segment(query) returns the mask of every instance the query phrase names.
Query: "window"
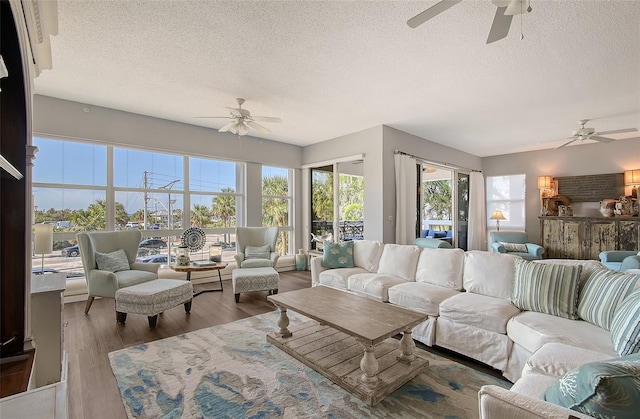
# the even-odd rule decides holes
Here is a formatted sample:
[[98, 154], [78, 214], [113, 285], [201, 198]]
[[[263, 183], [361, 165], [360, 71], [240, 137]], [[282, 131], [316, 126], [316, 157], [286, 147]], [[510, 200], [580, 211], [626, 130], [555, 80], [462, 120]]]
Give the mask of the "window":
[[490, 230], [496, 226], [495, 221], [488, 219], [495, 210], [501, 210], [506, 219], [499, 222], [500, 226], [506, 229], [525, 230], [525, 174], [519, 175], [497, 176], [487, 177], [486, 182], [487, 220], [487, 225]]
[[283, 168], [264, 166], [262, 168], [262, 226], [275, 226], [279, 227], [279, 233], [276, 245], [278, 253], [282, 255], [293, 253], [290, 245], [291, 241], [290, 215], [292, 207], [291, 181], [292, 175], [291, 170]]

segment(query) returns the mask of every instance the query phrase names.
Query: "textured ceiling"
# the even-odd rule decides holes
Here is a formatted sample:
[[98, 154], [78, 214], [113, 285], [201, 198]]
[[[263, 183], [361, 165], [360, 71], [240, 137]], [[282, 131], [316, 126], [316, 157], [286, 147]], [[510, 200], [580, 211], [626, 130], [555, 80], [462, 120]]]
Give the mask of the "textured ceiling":
[[[44, 72], [35, 82], [37, 93], [216, 129], [225, 124], [225, 119], [201, 120], [193, 116], [227, 115], [226, 106], [235, 107], [235, 97], [246, 98], [245, 106], [255, 115], [279, 116], [284, 124], [266, 124], [273, 132], [259, 137], [300, 145], [316, 143], [382, 124], [479, 156], [486, 156], [558, 146], [578, 125], [576, 120], [590, 118], [596, 131], [640, 127], [640, 1], [565, 1], [531, 0], [532, 12], [521, 17], [524, 40], [520, 40], [520, 16], [514, 17], [509, 37], [487, 46], [485, 42], [496, 10], [490, 1], [465, 0], [414, 30], [405, 21], [437, 1], [75, 1], [58, 0], [59, 35], [52, 38], [53, 70]], [[616, 138], [637, 137], [637, 132]]]

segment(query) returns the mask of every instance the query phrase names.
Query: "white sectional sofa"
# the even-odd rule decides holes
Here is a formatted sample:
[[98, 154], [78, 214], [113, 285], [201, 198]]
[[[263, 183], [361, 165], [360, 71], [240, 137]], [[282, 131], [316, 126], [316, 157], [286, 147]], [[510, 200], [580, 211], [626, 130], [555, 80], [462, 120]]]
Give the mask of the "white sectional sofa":
[[[571, 351], [563, 351], [556, 357], [543, 358], [555, 364], [571, 365], [594, 358], [609, 359], [617, 356], [609, 331], [581, 319], [574, 320], [534, 311], [523, 311], [511, 303], [514, 286], [515, 256], [481, 251], [464, 252], [460, 249], [423, 249], [409, 245], [385, 244], [366, 240], [353, 242], [353, 267], [328, 269], [323, 267], [321, 256], [311, 260], [312, 286], [329, 286], [429, 314], [429, 318], [413, 330], [413, 338], [427, 345], [438, 345], [482, 362], [502, 371], [505, 377], [515, 383], [513, 391], [496, 388], [488, 388], [484, 398], [488, 405], [506, 395], [507, 402], [496, 403], [501, 408], [495, 417], [509, 417], [510, 399], [531, 396], [525, 403], [543, 403], [551, 412], [559, 409], [560, 415], [581, 417], [579, 413], [552, 405], [539, 399], [540, 386], [530, 386], [531, 382], [543, 382], [548, 388], [548, 380], [541, 379], [538, 375], [556, 378], [566, 369], [544, 366], [537, 368], [551, 370], [556, 374], [537, 374], [527, 363], [537, 351], [549, 344], [561, 344], [578, 352], [587, 351], [589, 356], [572, 356]], [[605, 268], [600, 262], [588, 260], [540, 260], [532, 263], [578, 265], [582, 266], [579, 280], [581, 287], [595, 269]], [[523, 377], [524, 384], [518, 384], [524, 371], [529, 378]]]

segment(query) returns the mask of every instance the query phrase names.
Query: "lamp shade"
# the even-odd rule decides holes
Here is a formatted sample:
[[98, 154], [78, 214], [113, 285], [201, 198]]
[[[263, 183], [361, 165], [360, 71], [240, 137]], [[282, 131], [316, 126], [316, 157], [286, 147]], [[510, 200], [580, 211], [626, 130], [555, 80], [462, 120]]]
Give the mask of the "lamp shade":
[[34, 227], [35, 238], [34, 243], [34, 253], [39, 254], [47, 254], [52, 253], [53, 249], [53, 226], [50, 224], [35, 224]]
[[546, 189], [552, 188], [551, 181], [552, 183], [552, 177], [550, 176], [539, 176], [538, 179], [538, 188], [541, 189], [547, 188]]
[[624, 172], [624, 183], [626, 186], [635, 185], [640, 185], [640, 169], [636, 169], [632, 170], [628, 170]]
[[490, 217], [491, 220], [506, 220], [506, 219], [501, 210], [495, 210]]

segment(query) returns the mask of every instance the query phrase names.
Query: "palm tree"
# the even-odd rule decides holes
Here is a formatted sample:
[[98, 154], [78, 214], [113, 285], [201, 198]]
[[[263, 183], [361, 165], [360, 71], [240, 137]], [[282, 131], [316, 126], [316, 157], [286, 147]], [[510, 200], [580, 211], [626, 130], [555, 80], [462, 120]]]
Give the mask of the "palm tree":
[[[267, 198], [263, 198], [262, 209], [263, 225], [268, 226], [288, 226], [288, 215], [289, 207], [287, 198], [276, 198], [279, 196], [287, 196], [288, 192], [288, 178], [281, 176], [263, 178], [263, 195], [271, 196]], [[281, 230], [277, 245], [278, 251], [282, 254], [286, 254], [288, 249], [288, 233]]]
[[428, 181], [423, 183], [424, 204], [425, 208], [424, 212], [427, 219], [440, 220], [451, 220], [451, 180], [436, 180], [434, 181]]
[[[231, 222], [236, 213], [235, 202], [235, 197], [230, 195], [218, 195], [213, 198], [211, 212], [212, 215], [221, 219], [224, 227], [225, 228], [231, 227]], [[234, 192], [233, 188], [226, 187], [221, 189], [221, 192], [226, 193], [232, 193]], [[227, 233], [225, 233], [225, 242], [229, 242], [228, 239]]]
[[193, 226], [200, 227], [206, 227], [209, 222], [210, 218], [211, 211], [208, 207], [204, 205], [194, 204], [193, 208], [191, 212], [191, 222]]

